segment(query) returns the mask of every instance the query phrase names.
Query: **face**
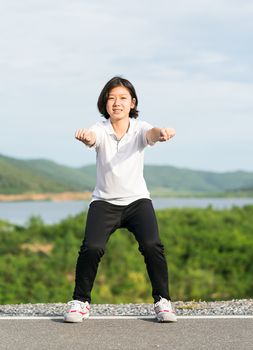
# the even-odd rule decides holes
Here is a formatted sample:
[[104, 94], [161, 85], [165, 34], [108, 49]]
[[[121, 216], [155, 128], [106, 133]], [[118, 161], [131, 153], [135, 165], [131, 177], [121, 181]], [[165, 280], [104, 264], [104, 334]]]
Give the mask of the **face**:
[[107, 111], [110, 116], [111, 121], [118, 121], [129, 117], [129, 113], [132, 108], [134, 108], [135, 104], [135, 99], [131, 97], [130, 93], [128, 89], [122, 86], [118, 86], [110, 90], [108, 97], [106, 108]]

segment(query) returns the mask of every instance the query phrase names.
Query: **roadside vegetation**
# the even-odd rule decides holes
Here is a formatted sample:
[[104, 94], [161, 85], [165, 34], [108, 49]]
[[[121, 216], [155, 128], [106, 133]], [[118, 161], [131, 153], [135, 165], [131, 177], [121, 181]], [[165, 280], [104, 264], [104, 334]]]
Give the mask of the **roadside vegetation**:
[[[204, 209], [187, 208], [183, 209], [169, 209], [157, 211], [160, 233], [164, 246], [169, 267], [170, 283], [170, 291], [173, 300], [223, 300], [235, 298], [250, 298], [253, 294], [253, 206], [246, 206], [242, 208], [235, 207], [228, 210], [215, 210], [211, 207]], [[54, 225], [45, 225], [39, 217], [32, 217], [23, 228], [0, 220], [0, 304], [16, 303], [65, 302], [72, 298], [76, 258], [83, 236], [83, 230], [86, 218], [86, 212], [74, 217], [70, 217]], [[93, 290], [93, 303], [133, 303], [152, 302], [150, 285], [142, 256], [138, 250], [138, 246], [132, 234], [123, 229], [117, 231], [111, 236], [106, 249], [106, 253], [102, 259]]]

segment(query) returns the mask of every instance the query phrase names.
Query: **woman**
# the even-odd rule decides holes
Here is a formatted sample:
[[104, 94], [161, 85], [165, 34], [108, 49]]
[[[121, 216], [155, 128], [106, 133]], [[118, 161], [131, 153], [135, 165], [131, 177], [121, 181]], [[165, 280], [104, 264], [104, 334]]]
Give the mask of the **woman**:
[[129, 81], [120, 77], [114, 77], [105, 85], [98, 99], [98, 108], [105, 120], [97, 123], [88, 129], [80, 129], [76, 131], [75, 137], [87, 146], [96, 150], [96, 161], [97, 171], [96, 186], [94, 190], [88, 212], [84, 239], [81, 245], [77, 261], [75, 287], [73, 295], [73, 300], [68, 303], [68, 309], [63, 317], [66, 322], [80, 322], [89, 316], [91, 297], [91, 292], [100, 260], [104, 253], [106, 244], [111, 234], [118, 228], [126, 228], [133, 233], [139, 244], [139, 249], [143, 256], [152, 287], [152, 295], [154, 299], [154, 308], [159, 322], [175, 322], [177, 319], [171, 305], [168, 287], [168, 273], [167, 264], [164, 253], [164, 248], [160, 240], [157, 222], [151, 199], [143, 175], [144, 149], [149, 145], [153, 145], [157, 142], [167, 141], [175, 135], [175, 130], [170, 128], [154, 128], [149, 123], [137, 120], [138, 114], [137, 106], [138, 100], [134, 87]]

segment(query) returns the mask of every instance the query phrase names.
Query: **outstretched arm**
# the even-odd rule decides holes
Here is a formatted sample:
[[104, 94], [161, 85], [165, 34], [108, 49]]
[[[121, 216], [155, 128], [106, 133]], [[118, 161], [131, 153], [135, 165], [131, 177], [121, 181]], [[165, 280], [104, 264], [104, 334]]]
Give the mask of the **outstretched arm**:
[[152, 144], [158, 141], [162, 142], [165, 141], [166, 141], [175, 136], [175, 130], [172, 128], [159, 128], [155, 127], [147, 131], [146, 137], [149, 144]]
[[86, 145], [90, 147], [94, 145], [96, 141], [96, 134], [92, 131], [90, 131], [86, 129], [80, 129], [76, 131], [75, 136], [76, 139], [82, 142]]

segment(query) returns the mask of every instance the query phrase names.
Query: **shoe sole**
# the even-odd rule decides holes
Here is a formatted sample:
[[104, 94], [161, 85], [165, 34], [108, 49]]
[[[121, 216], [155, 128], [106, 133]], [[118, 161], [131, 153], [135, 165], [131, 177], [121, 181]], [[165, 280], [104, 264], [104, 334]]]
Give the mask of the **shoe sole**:
[[158, 322], [162, 323], [165, 322], [177, 322], [177, 317], [173, 314], [163, 314], [161, 315], [157, 315], [157, 318]]
[[65, 316], [64, 317], [64, 322], [71, 323], [81, 323], [84, 319], [88, 319], [89, 318], [89, 314], [88, 316], [80, 316], [80, 317], [76, 315], [67, 315]]

